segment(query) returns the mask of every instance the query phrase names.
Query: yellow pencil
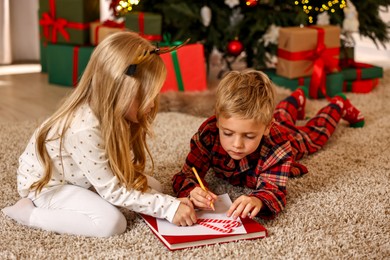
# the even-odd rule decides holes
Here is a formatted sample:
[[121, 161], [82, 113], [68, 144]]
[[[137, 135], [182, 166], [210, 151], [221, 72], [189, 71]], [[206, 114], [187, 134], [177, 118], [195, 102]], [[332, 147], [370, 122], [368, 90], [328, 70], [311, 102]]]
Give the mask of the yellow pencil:
[[[192, 166], [192, 171], [193, 171], [199, 183], [199, 184], [203, 190], [207, 192], [207, 190], [200, 178], [195, 168], [193, 167]], [[215, 209], [212, 201], [211, 201], [210, 206], [215, 212]]]

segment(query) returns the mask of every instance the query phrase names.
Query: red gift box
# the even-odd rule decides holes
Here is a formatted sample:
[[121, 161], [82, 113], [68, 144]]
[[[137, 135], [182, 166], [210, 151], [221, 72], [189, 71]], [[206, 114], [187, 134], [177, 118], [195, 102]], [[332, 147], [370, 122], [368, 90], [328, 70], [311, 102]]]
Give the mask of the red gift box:
[[160, 55], [166, 66], [167, 70], [167, 78], [160, 92], [173, 91], [202, 91], [207, 89], [206, 68], [204, 54], [204, 48], [202, 44], [188, 44], [174, 51]]
[[377, 78], [373, 79], [360, 80], [350, 81], [345, 81], [344, 83], [343, 90], [344, 92], [363, 93], [368, 93], [372, 91], [379, 83], [379, 79]]

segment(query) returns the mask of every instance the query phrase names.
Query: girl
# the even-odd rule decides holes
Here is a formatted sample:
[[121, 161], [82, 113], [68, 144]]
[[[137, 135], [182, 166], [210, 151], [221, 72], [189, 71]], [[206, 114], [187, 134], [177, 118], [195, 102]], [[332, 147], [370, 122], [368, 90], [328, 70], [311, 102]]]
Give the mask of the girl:
[[59, 109], [35, 131], [20, 159], [17, 174], [18, 191], [22, 198], [15, 205], [2, 209], [5, 214], [22, 224], [60, 233], [101, 237], [107, 237], [125, 232], [127, 220], [115, 205], [159, 218], [164, 218], [177, 225], [191, 225], [196, 223], [196, 215], [191, 202], [185, 198], [178, 199], [158, 192], [159, 184], [155, 179], [144, 174], [146, 159], [146, 153], [151, 158], [146, 142], [146, 135], [151, 133], [151, 124], [157, 113], [158, 95], [166, 76], [166, 69], [159, 55], [159, 50], [135, 33], [121, 32], [112, 35], [99, 44], [92, 55], [78, 86]]

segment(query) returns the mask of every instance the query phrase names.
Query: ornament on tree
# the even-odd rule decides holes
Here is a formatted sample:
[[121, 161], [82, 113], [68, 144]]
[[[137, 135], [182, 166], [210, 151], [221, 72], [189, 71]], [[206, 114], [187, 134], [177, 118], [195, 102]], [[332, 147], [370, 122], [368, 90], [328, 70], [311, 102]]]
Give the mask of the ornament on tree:
[[343, 21], [343, 30], [350, 33], [359, 31], [359, 26], [358, 13], [355, 6], [354, 6], [350, 0], [348, 0], [347, 3], [347, 4], [343, 11], [344, 11], [344, 17], [345, 17]]
[[202, 20], [202, 24], [206, 27], [208, 27], [209, 26], [211, 22], [212, 14], [210, 7], [209, 7], [205, 5], [205, 6], [202, 7], [200, 11], [201, 18]]
[[266, 47], [270, 44], [275, 44], [275, 46], [278, 42], [279, 32], [280, 27], [275, 25], [276, 24], [271, 24], [266, 31], [261, 39], [264, 43], [265, 48]]
[[223, 2], [231, 8], [233, 8], [238, 5], [239, 5], [239, 0], [226, 0]]
[[241, 8], [236, 8], [231, 12], [231, 16], [229, 18], [230, 24], [232, 27], [236, 27], [244, 18], [244, 16], [241, 12]]
[[236, 38], [228, 43], [227, 48], [227, 52], [229, 55], [236, 56], [240, 55], [244, 48], [243, 49], [243, 44]]
[[252, 7], [256, 6], [258, 4], [258, 0], [246, 0], [246, 5]]
[[327, 11], [325, 11], [317, 15], [317, 23], [315, 24], [320, 25], [329, 25], [330, 23], [330, 17]]

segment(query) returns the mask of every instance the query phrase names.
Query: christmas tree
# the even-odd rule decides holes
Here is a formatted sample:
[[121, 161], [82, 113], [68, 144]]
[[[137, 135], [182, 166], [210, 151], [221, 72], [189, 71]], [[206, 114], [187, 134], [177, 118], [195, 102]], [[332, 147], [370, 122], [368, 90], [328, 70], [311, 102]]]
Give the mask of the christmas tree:
[[147, 12], [155, 12], [163, 15], [163, 31], [171, 36], [172, 41], [190, 38], [192, 42], [203, 42], [207, 58], [213, 49], [217, 48], [226, 58], [230, 56], [238, 56], [242, 50], [246, 52], [245, 58], [248, 66], [260, 68], [264, 67], [271, 62], [276, 53], [278, 28], [289, 26], [303, 26], [328, 23], [341, 26], [344, 39], [343, 45], [347, 43], [352, 32], [356, 32], [373, 40], [375, 44], [384, 46], [390, 39], [387, 33], [390, 25], [383, 22], [378, 14], [381, 8], [387, 10], [390, 0], [330, 0], [326, 1], [310, 0], [206, 0], [202, 1], [164, 0], [140, 0], [138, 4], [133, 6], [133, 10]]

